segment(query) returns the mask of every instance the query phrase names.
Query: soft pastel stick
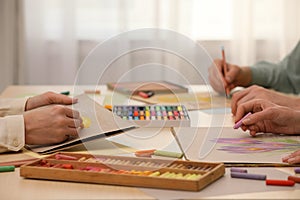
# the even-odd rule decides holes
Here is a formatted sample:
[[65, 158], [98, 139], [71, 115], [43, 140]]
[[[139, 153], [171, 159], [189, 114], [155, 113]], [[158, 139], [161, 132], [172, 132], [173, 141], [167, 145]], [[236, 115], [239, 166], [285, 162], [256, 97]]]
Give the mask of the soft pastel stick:
[[240, 128], [242, 125], [242, 121], [253, 113], [250, 112], [248, 113], [234, 125], [233, 128], [236, 129]]
[[62, 168], [67, 169], [73, 169], [73, 166], [70, 164], [62, 164]]
[[10, 172], [15, 170], [15, 166], [0, 166], [0, 172]]
[[172, 152], [164, 151], [160, 150], [156, 150], [154, 153], [154, 155], [159, 156], [169, 157], [176, 158], [180, 158], [184, 155], [182, 153]]
[[230, 170], [232, 172], [246, 173], [247, 173], [247, 169], [237, 168], [235, 167], [231, 167]]
[[240, 178], [247, 179], [262, 180], [266, 180], [266, 175], [256, 174], [241, 173], [237, 172], [231, 172], [231, 177], [234, 178]]
[[66, 155], [60, 154], [56, 154], [55, 157], [55, 159], [60, 160], [78, 160], [78, 158], [73, 156]]
[[296, 173], [300, 173], [300, 168], [298, 167], [296, 168], [294, 168], [294, 172]]
[[294, 186], [295, 182], [291, 180], [273, 180], [267, 179], [266, 181], [266, 185], [270, 185], [283, 186]]
[[300, 183], [300, 176], [288, 176], [288, 180], [295, 181], [293, 182]]

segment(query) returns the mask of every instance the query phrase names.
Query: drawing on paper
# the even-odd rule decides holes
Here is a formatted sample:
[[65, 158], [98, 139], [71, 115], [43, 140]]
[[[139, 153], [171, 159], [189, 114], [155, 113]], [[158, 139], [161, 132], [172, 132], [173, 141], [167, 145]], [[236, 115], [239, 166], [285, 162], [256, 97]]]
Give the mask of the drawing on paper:
[[271, 152], [286, 152], [295, 151], [299, 149], [300, 147], [300, 142], [299, 140], [283, 137], [282, 138], [278, 137], [274, 137], [270, 138], [219, 138], [212, 141], [219, 143], [220, 145], [217, 149], [217, 150], [222, 151], [229, 152], [227, 153], [242, 154], [256, 153]]

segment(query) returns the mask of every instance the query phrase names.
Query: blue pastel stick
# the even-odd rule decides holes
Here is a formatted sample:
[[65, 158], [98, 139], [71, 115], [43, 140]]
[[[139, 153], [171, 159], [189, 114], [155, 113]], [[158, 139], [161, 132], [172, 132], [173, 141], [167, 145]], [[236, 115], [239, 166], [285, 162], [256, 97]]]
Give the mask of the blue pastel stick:
[[242, 121], [253, 113], [250, 112], [248, 113], [241, 119], [235, 124], [233, 128], [236, 129], [240, 128], [242, 125]]
[[296, 173], [300, 173], [300, 168], [298, 167], [296, 168], [294, 168], [294, 172]]
[[233, 172], [246, 173], [247, 173], [247, 169], [238, 168], [234, 167], [233, 167], [229, 169], [231, 170], [229, 171]]
[[266, 180], [266, 175], [256, 174], [241, 173], [237, 172], [231, 172], [231, 177], [234, 178], [250, 179], [259, 180]]

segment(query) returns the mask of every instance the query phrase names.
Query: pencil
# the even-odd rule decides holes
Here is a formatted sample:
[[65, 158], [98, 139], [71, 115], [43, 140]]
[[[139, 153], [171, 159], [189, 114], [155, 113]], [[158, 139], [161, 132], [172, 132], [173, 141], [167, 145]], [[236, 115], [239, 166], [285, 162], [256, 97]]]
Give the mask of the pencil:
[[[227, 67], [225, 53], [224, 46], [221, 47], [222, 54], [223, 68], [224, 66], [223, 71], [224, 80], [226, 83], [226, 79], [225, 79], [227, 71]], [[225, 87], [225, 93], [227, 98], [229, 98], [229, 94], [230, 92], [228, 87], [226, 85]]]

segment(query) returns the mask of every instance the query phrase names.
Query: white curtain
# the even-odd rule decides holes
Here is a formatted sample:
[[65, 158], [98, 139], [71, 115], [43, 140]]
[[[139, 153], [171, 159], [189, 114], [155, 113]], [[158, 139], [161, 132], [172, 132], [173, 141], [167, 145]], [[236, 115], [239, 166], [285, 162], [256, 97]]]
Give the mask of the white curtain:
[[[220, 45], [224, 45], [227, 51], [227, 61], [242, 65], [250, 65], [259, 60], [264, 59], [276, 62], [285, 56], [294, 46], [300, 38], [300, 1], [296, 0], [160, 0], [149, 0], [145, 1], [135, 0], [15, 0], [18, 4], [18, 21], [14, 23], [19, 25], [17, 48], [19, 52], [17, 58], [13, 56], [9, 59], [19, 64], [14, 68], [6, 64], [1, 66], [1, 76], [9, 70], [17, 70], [18, 77], [9, 73], [10, 80], [2, 83], [6, 84], [14, 83], [27, 84], [73, 84], [77, 70], [85, 57], [97, 44], [121, 32], [148, 27], [170, 29], [181, 33], [202, 44], [213, 58], [220, 57]], [[14, 8], [5, 7], [6, 16], [12, 15]], [[0, 22], [2, 34], [9, 25]], [[5, 33], [4, 37], [9, 38], [15, 34]], [[1, 3], [5, 2], [14, 2], [9, 0], [0, 0]], [[9, 51], [11, 56], [15, 51]]]
[[17, 21], [17, 9], [18, 5], [16, 0], [0, 0], [0, 92], [8, 85], [17, 83], [17, 73], [18, 69], [17, 68], [18, 63], [17, 36], [18, 38], [17, 30], [18, 26]]
[[76, 14], [75, 16], [76, 5], [73, 0], [24, 0], [23, 2], [24, 26], [23, 24], [24, 34], [23, 38], [24, 46], [24, 54], [23, 73], [22, 79], [25, 84], [71, 84], [74, 79], [78, 65], [78, 41], [76, 37]]

